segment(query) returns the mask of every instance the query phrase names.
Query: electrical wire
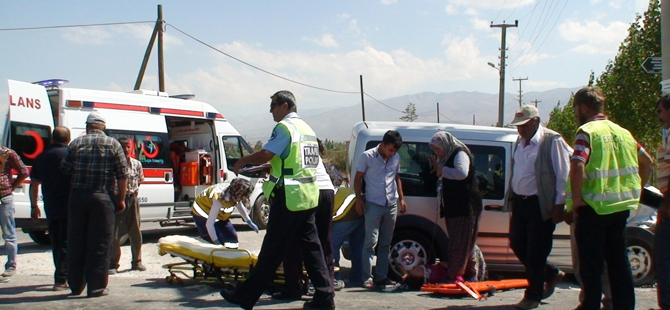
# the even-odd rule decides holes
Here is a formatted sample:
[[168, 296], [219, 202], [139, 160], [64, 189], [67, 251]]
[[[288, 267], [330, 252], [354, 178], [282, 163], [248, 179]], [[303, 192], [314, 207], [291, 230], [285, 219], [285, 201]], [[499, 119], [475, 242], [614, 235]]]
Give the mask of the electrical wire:
[[[516, 69], [528, 59], [535, 55], [541, 48], [546, 41], [546, 40], [553, 31], [564, 10], [567, 5], [568, 0], [566, 0], [554, 23], [549, 31], [543, 40], [537, 48], [532, 54], [528, 54], [516, 65], [514, 69]], [[518, 59], [518, 57], [514, 59]]]
[[509, 20], [511, 17], [516, 11], [523, 0], [519, 0], [519, 1], [516, 6], [515, 8], [509, 15], [505, 20]]
[[91, 24], [69, 25], [50, 26], [36, 27], [32, 27], [10, 28], [0, 28], [0, 31], [12, 31], [35, 30], [51, 29], [68, 28], [85, 27], [100, 26], [121, 25], [132, 24], [155, 23], [155, 21], [138, 21], [136, 22], [127, 22], [105, 23]]
[[166, 26], [170, 26], [176, 30], [184, 35], [205, 46], [211, 49], [216, 51], [221, 54], [241, 63], [257, 70], [292, 83], [315, 89], [329, 92], [349, 94], [360, 94], [360, 91], [344, 91], [329, 89], [321, 87], [311, 85], [287, 78], [266, 70], [261, 68], [242, 60], [222, 51], [191, 35], [183, 31], [172, 24], [166, 23]]
[[494, 22], [500, 15], [500, 14], [504, 8], [505, 4], [506, 4], [506, 0], [504, 0], [500, 9], [498, 13], [494, 19], [493, 18]]

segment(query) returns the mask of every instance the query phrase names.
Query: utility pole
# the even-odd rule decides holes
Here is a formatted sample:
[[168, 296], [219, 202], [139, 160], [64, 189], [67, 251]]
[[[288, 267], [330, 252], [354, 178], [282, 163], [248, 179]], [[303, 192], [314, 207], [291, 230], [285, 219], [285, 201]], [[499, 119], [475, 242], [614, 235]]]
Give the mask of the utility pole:
[[150, 41], [145, 52], [144, 58], [133, 90], [139, 90], [144, 76], [154, 43], [156, 42], [158, 36], [158, 54], [159, 83], [159, 91], [164, 91], [164, 76], [163, 53], [163, 42], [162, 35], [163, 23], [164, 21], [162, 15], [162, 5], [158, 5], [158, 17], [151, 36]]
[[519, 103], [519, 107], [523, 106], [522, 105], [522, 84], [521, 86], [522, 81], [527, 80], [528, 80], [528, 77], [524, 78], [514, 79], [513, 77], [513, 81], [519, 81], [519, 95], [518, 99]]
[[499, 95], [498, 123], [498, 127], [503, 127], [504, 115], [504, 90], [506, 59], [506, 29], [509, 27], [518, 27], [518, 20], [515, 20], [515, 24], [504, 24], [506, 23], [494, 25], [491, 21], [491, 28], [502, 28], [502, 35], [500, 52], [501, 52], [500, 58], [499, 71], [500, 76]]
[[365, 121], [365, 117], [364, 100], [363, 82], [362, 74], [361, 76], [360, 74], [360, 89], [361, 95], [362, 113], [362, 120]]
[[440, 123], [439, 115], [440, 116], [439, 102], [437, 102], [437, 123]]
[[535, 107], [537, 107], [539, 102], [542, 102], [540, 101], [536, 99], [536, 100], [531, 101], [529, 102], [534, 103]]

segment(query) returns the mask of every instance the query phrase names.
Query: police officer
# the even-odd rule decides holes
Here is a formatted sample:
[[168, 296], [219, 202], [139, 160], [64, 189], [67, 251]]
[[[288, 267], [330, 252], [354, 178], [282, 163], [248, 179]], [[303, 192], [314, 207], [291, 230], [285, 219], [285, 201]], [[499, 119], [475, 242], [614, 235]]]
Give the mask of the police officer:
[[269, 180], [265, 182], [263, 187], [265, 196], [270, 198], [271, 213], [258, 261], [247, 280], [243, 282], [233, 291], [225, 289], [220, 292], [224, 299], [245, 309], [252, 309], [270, 281], [275, 275], [276, 271], [286, 254], [286, 245], [292, 240], [299, 240], [305, 267], [315, 289], [315, 294], [312, 300], [305, 303], [304, 309], [335, 309], [333, 285], [324, 259], [322, 247], [317, 235], [314, 216], [319, 196], [319, 191], [316, 181], [316, 168], [319, 161], [318, 147], [315, 132], [297, 114], [296, 100], [290, 91], [279, 91], [271, 97], [270, 112], [277, 123], [268, 142], [263, 149], [237, 161], [232, 170], [236, 173], [247, 164], [259, 164], [270, 161], [271, 169]]

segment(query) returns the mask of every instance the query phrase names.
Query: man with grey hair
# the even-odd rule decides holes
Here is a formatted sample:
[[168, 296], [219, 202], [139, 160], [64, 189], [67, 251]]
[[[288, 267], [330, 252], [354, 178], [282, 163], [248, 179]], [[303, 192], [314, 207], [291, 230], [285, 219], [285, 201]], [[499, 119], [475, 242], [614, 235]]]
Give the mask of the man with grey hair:
[[542, 300], [552, 295], [556, 284], [561, 280], [564, 274], [557, 266], [547, 261], [552, 248], [553, 234], [556, 224], [563, 221], [566, 187], [569, 171], [571, 149], [560, 134], [541, 125], [538, 108], [530, 105], [524, 105], [517, 110], [515, 117], [510, 125], [517, 127], [519, 137], [515, 145], [513, 154], [511, 183], [508, 191], [507, 200], [511, 205], [512, 216], [510, 226], [510, 246], [517, 257], [525, 267], [526, 277], [529, 283], [523, 298], [515, 307], [521, 309], [530, 309], [537, 308]]
[[86, 123], [86, 135], [77, 138], [69, 145], [66, 156], [61, 163], [61, 171], [71, 174], [71, 187], [69, 199], [68, 234], [68, 283], [73, 295], [80, 295], [87, 285], [87, 297], [100, 297], [108, 294], [108, 269], [110, 262], [110, 251], [115, 218], [115, 213], [121, 213], [125, 208], [125, 199], [127, 187], [128, 165], [121, 144], [114, 138], [107, 136], [103, 131], [106, 127], [106, 118], [95, 110], [88, 115]]

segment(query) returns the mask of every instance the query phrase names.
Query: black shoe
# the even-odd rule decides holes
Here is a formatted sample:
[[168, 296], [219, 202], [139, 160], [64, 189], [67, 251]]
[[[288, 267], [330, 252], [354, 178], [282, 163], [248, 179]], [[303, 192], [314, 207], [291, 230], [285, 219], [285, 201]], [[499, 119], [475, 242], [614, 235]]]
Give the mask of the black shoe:
[[102, 288], [104, 289], [99, 289], [91, 292], [87, 294], [87, 297], [91, 298], [96, 297], [107, 296], [109, 293], [109, 289], [107, 288]]
[[303, 299], [301, 295], [293, 295], [282, 291], [283, 292], [277, 292], [271, 295], [272, 299], [285, 300], [290, 301], [299, 300]]
[[381, 291], [386, 289], [388, 285], [389, 286], [393, 286], [397, 284], [396, 282], [387, 278], [382, 280], [376, 281], [375, 280], [373, 289]]
[[333, 310], [336, 308], [334, 303], [332, 300], [329, 302], [324, 301], [320, 302], [316, 302], [314, 300], [310, 301], [304, 302], [303, 309], [310, 309], [329, 310]]
[[229, 303], [237, 305], [246, 310], [250, 310], [253, 308], [253, 304], [252, 306], [246, 306], [242, 304], [242, 300], [241, 300], [234, 295], [234, 291], [233, 290], [225, 289], [224, 287], [224, 289], [220, 291], [220, 294], [223, 298], [225, 300]]

